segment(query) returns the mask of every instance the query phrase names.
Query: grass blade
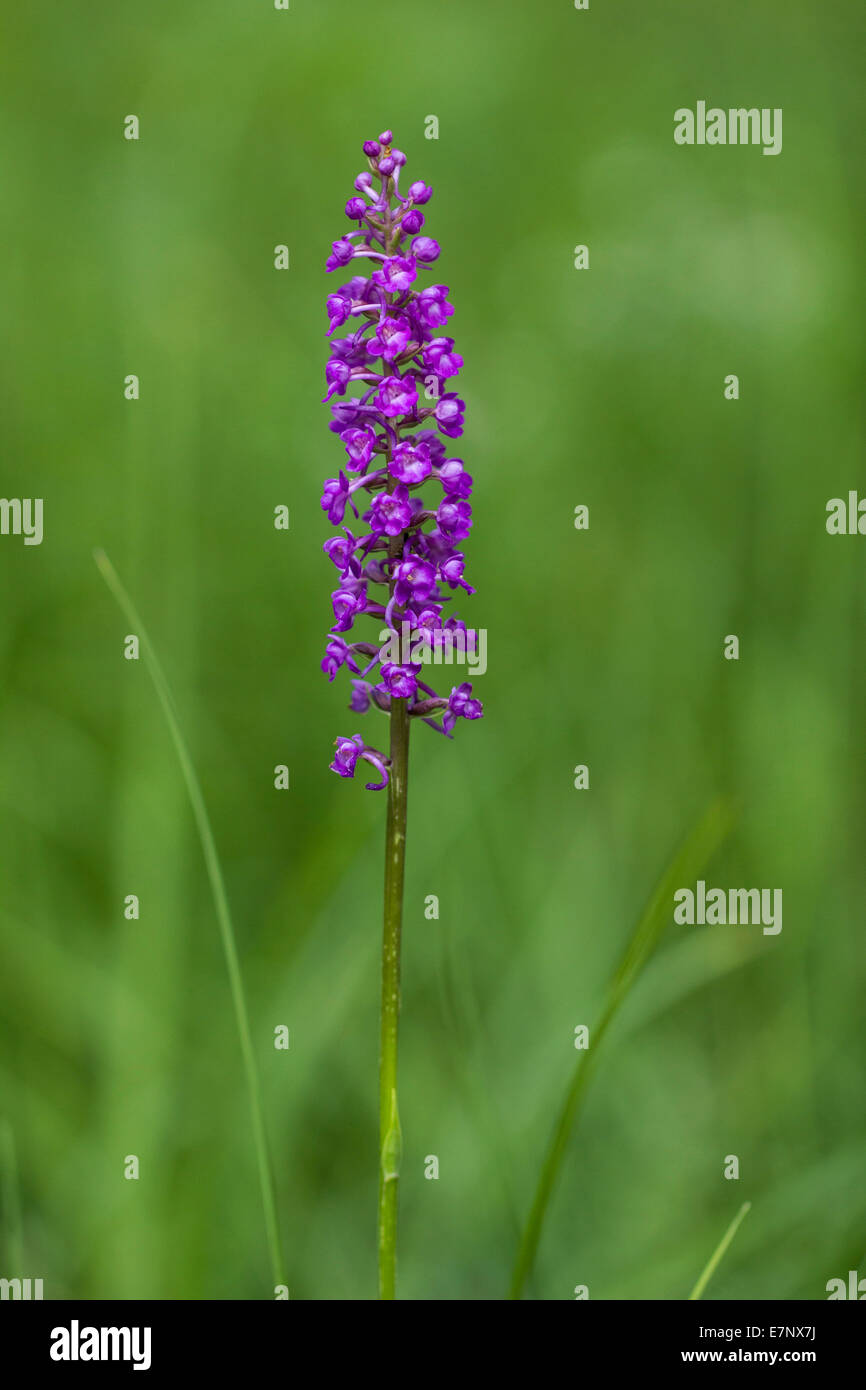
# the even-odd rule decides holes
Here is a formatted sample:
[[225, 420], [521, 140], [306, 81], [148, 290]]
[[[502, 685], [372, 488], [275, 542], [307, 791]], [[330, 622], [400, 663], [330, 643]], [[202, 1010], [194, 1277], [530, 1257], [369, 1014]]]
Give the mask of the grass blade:
[[672, 896], [677, 888], [696, 878], [726, 838], [732, 825], [732, 813], [728, 802], [713, 802], [672, 860], [659, 881], [627, 945], [610, 985], [602, 1013], [591, 1034], [592, 1044], [578, 1059], [543, 1165], [528, 1218], [521, 1237], [512, 1276], [509, 1297], [514, 1300], [521, 1299], [534, 1264], [548, 1206], [605, 1034], [655, 948], [672, 914]]
[[689, 1297], [689, 1301], [699, 1300], [716, 1269], [731, 1243], [740, 1225], [751, 1206], [751, 1202], [747, 1201], [742, 1206], [728, 1227], [723, 1237], [696, 1283]]
[[267, 1145], [258, 1072], [250, 1031], [249, 1018], [233, 926], [221, 869], [211, 826], [197, 774], [184, 738], [170, 687], [139, 615], [106, 554], [101, 550], [94, 550], [94, 558], [101, 575], [138, 638], [140, 649], [166, 719], [187, 789], [200, 840], [213, 897], [225, 956], [249, 1100], [267, 1239], [275, 1284], [285, 1284], [283, 1260], [277, 1215], [274, 1176]]

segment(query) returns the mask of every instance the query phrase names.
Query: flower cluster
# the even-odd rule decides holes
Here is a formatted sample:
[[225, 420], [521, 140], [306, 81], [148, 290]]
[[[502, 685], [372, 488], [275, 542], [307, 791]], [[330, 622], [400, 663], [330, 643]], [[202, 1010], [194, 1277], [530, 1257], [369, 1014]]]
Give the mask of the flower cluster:
[[[370, 167], [358, 176], [344, 213], [357, 227], [334, 242], [325, 269], [346, 272], [359, 261], [369, 273], [353, 276], [327, 297], [331, 351], [326, 370], [326, 397], [332, 412], [331, 430], [339, 435], [347, 457], [342, 470], [325, 484], [321, 507], [340, 532], [325, 543], [324, 551], [340, 573], [332, 598], [334, 616], [322, 668], [331, 681], [343, 665], [354, 675], [350, 708], [359, 715], [374, 705], [388, 713], [392, 700], [406, 700], [408, 713], [449, 737], [458, 719], [481, 718], [482, 707], [465, 681], [442, 697], [420, 678], [426, 662], [459, 638], [465, 643], [467, 628], [455, 615], [444, 616], [445, 605], [460, 591], [475, 592], [464, 578], [464, 556], [460, 547], [470, 532], [472, 479], [460, 458], [447, 457], [446, 441], [461, 437], [465, 403], [448, 386], [464, 364], [452, 338], [442, 335], [453, 312], [446, 285], [422, 283], [441, 253], [437, 242], [424, 233], [424, 208], [433, 190], [417, 181], [400, 194], [400, 176], [406, 158], [387, 131], [362, 146]], [[375, 791], [387, 786], [389, 758], [357, 736], [339, 739], [331, 770], [352, 778], [359, 758], [372, 765], [380, 778], [366, 785]], [[371, 617], [380, 631], [410, 630], [419, 638], [407, 659], [394, 660], [394, 643], [354, 640], [349, 635], [361, 614]], [[420, 495], [425, 484], [439, 488], [433, 500]]]

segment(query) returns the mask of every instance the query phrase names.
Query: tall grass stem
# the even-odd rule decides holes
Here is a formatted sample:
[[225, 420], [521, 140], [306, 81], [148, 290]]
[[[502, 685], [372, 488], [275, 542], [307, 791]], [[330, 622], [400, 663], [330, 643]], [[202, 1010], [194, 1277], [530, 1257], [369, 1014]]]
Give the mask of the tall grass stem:
[[751, 1202], [745, 1201], [727, 1229], [719, 1244], [698, 1279], [689, 1296], [689, 1301], [700, 1300], [711, 1278], [734, 1238], [741, 1223], [751, 1207]]
[[140, 616], [105, 552], [97, 548], [94, 558], [101, 575], [138, 638], [140, 649], [166, 719], [187, 789], [202, 849], [215, 907], [226, 963], [249, 1102], [254, 1145], [257, 1161], [267, 1241], [275, 1285], [285, 1285], [284, 1266], [277, 1214], [274, 1175], [267, 1144], [259, 1078], [234, 930], [217, 849], [198, 777], [182, 731], [172, 692]]
[[712, 803], [664, 872], [637, 923], [610, 984], [600, 1017], [591, 1032], [589, 1050], [581, 1051], [543, 1162], [530, 1210], [520, 1239], [512, 1275], [509, 1297], [515, 1301], [522, 1297], [534, 1265], [550, 1200], [564, 1160], [571, 1134], [579, 1116], [588, 1085], [597, 1064], [600, 1050], [610, 1026], [655, 948], [667, 923], [671, 920], [673, 892], [696, 877], [727, 836], [731, 827], [731, 809], [725, 801]]

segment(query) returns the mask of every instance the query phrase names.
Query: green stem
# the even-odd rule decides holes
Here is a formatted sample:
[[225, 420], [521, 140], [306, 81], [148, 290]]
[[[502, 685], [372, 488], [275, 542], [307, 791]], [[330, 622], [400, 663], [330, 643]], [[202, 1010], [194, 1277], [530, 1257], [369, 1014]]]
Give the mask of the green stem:
[[200, 783], [182, 732], [172, 692], [137, 610], [104, 551], [94, 550], [94, 559], [105, 582], [139, 639], [142, 653], [170, 731], [186, 786], [199, 836], [212, 893], [224, 951], [249, 1100], [254, 1144], [258, 1166], [265, 1227], [275, 1285], [285, 1285], [284, 1266], [278, 1224], [274, 1177], [267, 1142], [258, 1072], [234, 931], [218, 854]]
[[405, 700], [392, 698], [390, 721], [390, 771], [387, 802], [382, 970], [380, 1080], [380, 1159], [378, 1216], [379, 1298], [386, 1301], [395, 1299], [397, 1204], [402, 1141], [397, 1100], [398, 1037], [400, 997], [400, 967], [407, 803], [409, 717]]
[[696, 1301], [701, 1299], [707, 1285], [731, 1243], [742, 1221], [750, 1209], [751, 1203], [748, 1201], [743, 1204], [730, 1224], [723, 1237], [696, 1283], [689, 1297], [689, 1301]]

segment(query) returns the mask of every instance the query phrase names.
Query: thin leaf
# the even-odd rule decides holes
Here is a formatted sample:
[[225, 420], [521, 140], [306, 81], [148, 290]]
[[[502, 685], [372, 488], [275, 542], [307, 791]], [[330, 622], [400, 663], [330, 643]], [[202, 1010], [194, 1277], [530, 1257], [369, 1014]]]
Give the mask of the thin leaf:
[[732, 813], [728, 802], [718, 801], [711, 805], [676, 854], [658, 883], [627, 945], [610, 985], [600, 1017], [591, 1033], [592, 1045], [578, 1060], [541, 1171], [534, 1198], [519, 1245], [512, 1276], [509, 1297], [514, 1300], [521, 1298], [534, 1264], [550, 1199], [605, 1035], [656, 946], [671, 917], [671, 898], [678, 887], [696, 878], [727, 837], [732, 824]]
[[742, 1206], [728, 1227], [722, 1239], [711, 1257], [689, 1296], [689, 1301], [699, 1300], [716, 1269], [731, 1243], [741, 1223], [751, 1207], [751, 1203], [747, 1201]]
[[108, 558], [102, 550], [94, 550], [94, 558], [101, 575], [139, 639], [140, 649], [166, 719], [183, 774], [201, 844], [214, 901], [226, 962], [248, 1094], [267, 1238], [275, 1284], [285, 1284], [283, 1258], [278, 1224], [274, 1177], [268, 1149], [258, 1073], [252, 1041], [247, 1007], [234, 931], [219, 859], [199, 780], [183, 735], [170, 687], [139, 615]]

